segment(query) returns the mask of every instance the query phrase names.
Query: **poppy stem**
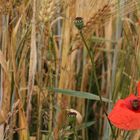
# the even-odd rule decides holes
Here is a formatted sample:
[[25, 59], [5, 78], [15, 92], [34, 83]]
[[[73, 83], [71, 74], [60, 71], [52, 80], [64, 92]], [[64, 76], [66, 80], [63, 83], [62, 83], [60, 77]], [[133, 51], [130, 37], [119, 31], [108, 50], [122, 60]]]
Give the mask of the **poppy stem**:
[[94, 61], [94, 55], [92, 56], [90, 52], [90, 50], [87, 43], [86, 42], [86, 41], [82, 32], [82, 30], [79, 30], [80, 35], [84, 44], [86, 48], [91, 61], [93, 70], [93, 74], [95, 81], [97, 89], [98, 97], [99, 95], [100, 102], [103, 108], [103, 110], [106, 116], [110, 126], [114, 139], [115, 138], [116, 140], [114, 130], [111, 123], [110, 122], [109, 118], [108, 120], [108, 115], [105, 108], [103, 104], [103, 102], [100, 92], [99, 85], [96, 73], [96, 67]]
[[[90, 50], [85, 40], [84, 36], [82, 32], [82, 30], [80, 30], [80, 35], [84, 44], [86, 48], [91, 61], [93, 69], [93, 73], [96, 85], [98, 94], [100, 99], [101, 104], [103, 104], [102, 98], [100, 92], [99, 85], [96, 73], [96, 69], [94, 61], [94, 56], [91, 55]], [[92, 59], [92, 57], [93, 57], [93, 58]]]

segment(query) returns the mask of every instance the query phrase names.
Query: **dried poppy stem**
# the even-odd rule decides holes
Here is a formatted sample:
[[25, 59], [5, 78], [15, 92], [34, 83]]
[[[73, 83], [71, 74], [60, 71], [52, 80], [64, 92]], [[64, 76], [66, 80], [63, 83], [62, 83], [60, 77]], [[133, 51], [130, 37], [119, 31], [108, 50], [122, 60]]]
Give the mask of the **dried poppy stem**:
[[81, 17], [77, 17], [75, 20], [75, 25], [79, 31], [81, 37], [84, 44], [86, 48], [91, 61], [93, 70], [93, 74], [95, 81], [97, 89], [97, 92], [100, 99], [100, 102], [103, 108], [103, 110], [106, 116], [108, 121], [111, 128], [112, 133], [114, 138], [116, 139], [115, 135], [114, 130], [110, 121], [108, 118], [108, 115], [105, 108], [103, 104], [103, 102], [100, 92], [99, 85], [96, 73], [96, 67], [94, 61], [94, 55], [92, 56], [89, 49], [88, 44], [86, 42], [85, 38], [83, 34], [82, 29], [84, 26], [83, 19]]

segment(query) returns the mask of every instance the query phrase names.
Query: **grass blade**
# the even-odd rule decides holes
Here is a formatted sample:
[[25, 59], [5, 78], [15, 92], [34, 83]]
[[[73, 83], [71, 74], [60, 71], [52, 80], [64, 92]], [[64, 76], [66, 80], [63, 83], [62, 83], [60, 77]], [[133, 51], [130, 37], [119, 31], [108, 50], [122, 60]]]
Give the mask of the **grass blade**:
[[[99, 101], [100, 100], [98, 95], [96, 95], [91, 93], [78, 91], [66, 89], [52, 88], [48, 89], [52, 91], [53, 91], [57, 94], [63, 94], [77, 97], [82, 98], [93, 100], [95, 100]], [[113, 102], [108, 99], [103, 97], [102, 100], [105, 102]]]

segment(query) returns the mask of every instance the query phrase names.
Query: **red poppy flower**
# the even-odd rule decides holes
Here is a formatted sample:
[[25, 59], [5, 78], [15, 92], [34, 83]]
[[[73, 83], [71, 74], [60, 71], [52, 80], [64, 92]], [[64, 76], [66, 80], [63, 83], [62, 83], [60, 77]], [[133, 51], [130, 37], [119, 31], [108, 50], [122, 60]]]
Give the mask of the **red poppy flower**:
[[126, 130], [131, 130], [140, 129], [140, 82], [138, 82], [137, 90], [138, 92], [138, 96], [136, 96], [133, 94], [131, 94], [126, 98], [122, 100], [123, 99], [118, 100], [115, 106], [111, 112], [108, 116], [109, 119], [112, 124], [118, 128]]

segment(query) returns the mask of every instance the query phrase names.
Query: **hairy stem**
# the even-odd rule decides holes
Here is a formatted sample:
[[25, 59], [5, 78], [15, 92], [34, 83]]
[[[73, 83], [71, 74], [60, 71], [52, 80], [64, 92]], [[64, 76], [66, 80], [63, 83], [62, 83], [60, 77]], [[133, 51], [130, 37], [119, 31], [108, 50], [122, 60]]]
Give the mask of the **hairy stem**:
[[92, 56], [90, 52], [90, 50], [87, 44], [83, 34], [81, 29], [79, 32], [83, 42], [86, 48], [91, 61], [93, 70], [93, 74], [95, 81], [97, 89], [97, 92], [100, 99], [100, 102], [103, 108], [103, 110], [106, 116], [110, 126], [114, 139], [115, 138], [116, 140], [114, 130], [112, 125], [111, 124], [110, 120], [108, 119], [108, 115], [103, 104], [103, 102], [100, 91], [99, 86], [99, 85], [96, 73], [96, 67], [94, 61], [94, 55]]

